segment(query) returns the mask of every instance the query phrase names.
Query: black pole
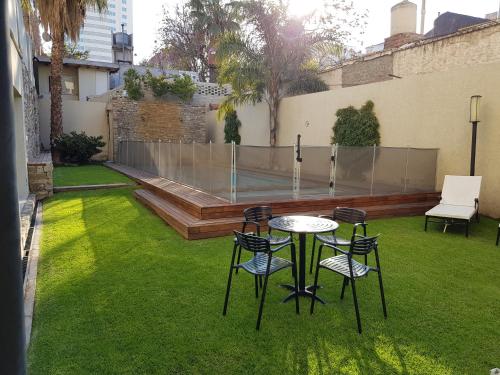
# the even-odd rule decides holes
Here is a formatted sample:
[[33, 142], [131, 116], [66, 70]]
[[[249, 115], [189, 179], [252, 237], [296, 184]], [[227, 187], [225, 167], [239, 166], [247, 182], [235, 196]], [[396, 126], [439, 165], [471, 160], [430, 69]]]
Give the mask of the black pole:
[[23, 299], [22, 274], [21, 267], [19, 211], [16, 178], [15, 149], [15, 126], [13, 110], [13, 91], [9, 53], [10, 48], [9, 29], [7, 22], [8, 7], [9, 1], [2, 1], [0, 7], [0, 68], [0, 111], [1, 115], [0, 136], [0, 169], [2, 173], [2, 182], [0, 186], [0, 374], [26, 374]]
[[472, 142], [471, 147], [470, 176], [474, 176], [475, 174], [475, 168], [476, 148], [477, 128], [477, 121], [473, 122], [472, 123]]

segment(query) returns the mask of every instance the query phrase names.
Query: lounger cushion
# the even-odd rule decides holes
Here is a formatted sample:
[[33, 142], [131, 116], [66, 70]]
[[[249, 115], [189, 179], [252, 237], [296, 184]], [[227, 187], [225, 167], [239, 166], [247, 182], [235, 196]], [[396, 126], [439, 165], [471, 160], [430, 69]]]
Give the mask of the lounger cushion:
[[428, 216], [447, 218], [453, 218], [458, 219], [469, 220], [475, 215], [476, 211], [475, 207], [443, 204], [439, 204], [431, 209], [432, 210], [427, 211], [425, 215]]
[[475, 199], [479, 199], [482, 176], [462, 176], [446, 175], [444, 181], [442, 192], [441, 204], [459, 206], [464, 206], [475, 207]]

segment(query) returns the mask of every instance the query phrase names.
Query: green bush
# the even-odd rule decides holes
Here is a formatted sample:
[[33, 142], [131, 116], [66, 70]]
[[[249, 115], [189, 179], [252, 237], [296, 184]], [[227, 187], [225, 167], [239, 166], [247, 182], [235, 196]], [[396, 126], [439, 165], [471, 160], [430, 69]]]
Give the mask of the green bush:
[[82, 164], [88, 162], [92, 156], [101, 152], [100, 148], [104, 147], [106, 143], [102, 141], [103, 137], [101, 136], [96, 137], [86, 135], [85, 132], [78, 133], [74, 131], [69, 134], [64, 134], [55, 140], [55, 148], [61, 153], [61, 159], [65, 162]]
[[138, 100], [144, 96], [142, 88], [142, 79], [138, 72], [134, 69], [129, 69], [124, 75], [124, 85], [127, 92], [129, 98], [133, 100]]
[[153, 76], [153, 74], [148, 70], [143, 78], [144, 83], [149, 87], [150, 87], [155, 97], [161, 97], [169, 93], [174, 95], [185, 101], [191, 100], [197, 88], [196, 85], [188, 75], [174, 77], [169, 79], [166, 75]]
[[291, 82], [287, 90], [287, 94], [293, 96], [325, 91], [328, 91], [329, 89], [328, 85], [319, 77], [313, 73], [309, 73], [303, 75], [297, 79]]
[[238, 146], [241, 141], [241, 137], [238, 130], [241, 125], [241, 121], [237, 118], [237, 113], [234, 109], [226, 113], [225, 118], [224, 135], [225, 143], [231, 143], [233, 140]]
[[337, 119], [333, 128], [333, 132], [332, 143], [347, 146], [371, 146], [380, 144], [379, 123], [374, 111], [374, 104], [370, 99], [359, 110], [351, 106], [340, 109], [336, 112]]

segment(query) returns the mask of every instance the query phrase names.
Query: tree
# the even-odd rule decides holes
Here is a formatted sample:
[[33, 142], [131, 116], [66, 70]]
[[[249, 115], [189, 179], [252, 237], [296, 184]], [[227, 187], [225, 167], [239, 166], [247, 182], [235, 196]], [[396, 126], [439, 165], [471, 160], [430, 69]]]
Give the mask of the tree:
[[81, 60], [87, 60], [89, 55], [89, 51], [87, 50], [83, 50], [78, 49], [78, 47], [76, 43], [65, 43], [64, 48], [64, 57]]
[[165, 10], [160, 30], [161, 40], [161, 46], [154, 54], [161, 59], [162, 64], [175, 69], [186, 70], [198, 72], [201, 81], [214, 81], [215, 76], [213, 62], [211, 57], [215, 49], [218, 37], [228, 31], [238, 30], [237, 16], [229, 2], [221, 0], [192, 0], [177, 7], [171, 12]]
[[75, 42], [78, 40], [80, 30], [84, 23], [87, 7], [91, 7], [101, 12], [105, 10], [107, 6], [107, 0], [35, 0], [34, 4], [39, 13], [41, 23], [46, 32], [50, 32], [52, 40], [51, 55], [51, 126], [50, 140], [52, 152], [55, 161], [59, 161], [59, 156], [55, 149], [55, 140], [63, 134], [62, 119], [62, 84], [61, 79], [63, 67], [63, 59], [65, 51], [65, 36]]
[[220, 111], [223, 112], [235, 106], [248, 103], [254, 104], [263, 100], [267, 102], [270, 115], [270, 145], [275, 147], [279, 125], [278, 113], [281, 100], [286, 93], [284, 87], [286, 83], [294, 81], [303, 75], [304, 68], [314, 55], [315, 47], [327, 42], [341, 44], [350, 33], [342, 29], [343, 24], [353, 27], [359, 26], [360, 17], [357, 13], [350, 14], [352, 7], [342, 0], [331, 0], [329, 6], [325, 5], [323, 15], [314, 18], [314, 14], [298, 18], [289, 18], [287, 4], [279, 0], [248, 0], [233, 3], [245, 21], [240, 32], [225, 33], [218, 43], [217, 60], [219, 68], [218, 82], [222, 84], [229, 82], [232, 86], [232, 92], [220, 106]]
[[238, 146], [241, 141], [241, 137], [238, 130], [241, 125], [241, 121], [238, 118], [236, 110], [232, 110], [225, 113], [224, 139], [225, 143], [231, 143], [233, 140]]

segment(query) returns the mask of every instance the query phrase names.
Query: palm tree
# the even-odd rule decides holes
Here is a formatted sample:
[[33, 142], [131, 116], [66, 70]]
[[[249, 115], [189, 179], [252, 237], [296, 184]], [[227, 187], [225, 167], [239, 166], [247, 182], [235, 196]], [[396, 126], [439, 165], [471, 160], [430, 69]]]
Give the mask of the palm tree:
[[71, 40], [77, 42], [80, 30], [84, 22], [87, 8], [90, 7], [102, 12], [107, 8], [107, 0], [35, 0], [34, 4], [39, 13], [41, 23], [46, 32], [50, 32], [52, 40], [51, 55], [51, 132], [50, 137], [51, 147], [54, 159], [58, 162], [58, 157], [54, 151], [54, 143], [57, 138], [63, 134], [62, 119], [62, 86], [61, 79], [63, 68], [63, 59], [65, 51], [65, 35]]

